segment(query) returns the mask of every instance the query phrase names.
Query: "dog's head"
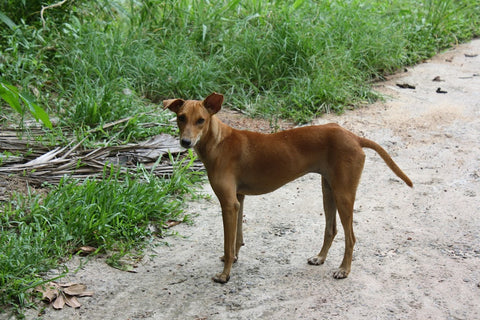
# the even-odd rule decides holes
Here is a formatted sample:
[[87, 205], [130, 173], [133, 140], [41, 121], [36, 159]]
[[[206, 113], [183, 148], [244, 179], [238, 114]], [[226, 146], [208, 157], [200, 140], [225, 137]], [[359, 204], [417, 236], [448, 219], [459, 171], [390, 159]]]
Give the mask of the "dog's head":
[[167, 108], [177, 114], [177, 122], [180, 132], [180, 144], [185, 148], [194, 148], [202, 136], [209, 128], [211, 116], [217, 113], [221, 108], [223, 101], [223, 95], [216, 93], [212, 93], [202, 101], [196, 100], [170, 99], [163, 101], [164, 108]]

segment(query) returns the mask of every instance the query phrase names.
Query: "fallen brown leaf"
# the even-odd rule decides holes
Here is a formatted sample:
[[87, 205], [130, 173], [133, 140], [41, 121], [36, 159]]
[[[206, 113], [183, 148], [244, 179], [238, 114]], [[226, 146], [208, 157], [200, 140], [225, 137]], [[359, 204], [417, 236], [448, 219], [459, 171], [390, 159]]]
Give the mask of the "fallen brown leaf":
[[42, 301], [45, 301], [51, 304], [53, 308], [58, 310], [63, 308], [65, 304], [73, 308], [79, 308], [81, 305], [77, 298], [78, 297], [93, 296], [94, 292], [90, 291], [86, 291], [87, 287], [86, 285], [72, 282], [59, 284], [55, 282], [49, 282], [49, 283], [36, 287], [35, 291], [42, 293]]
[[58, 310], [63, 308], [65, 304], [65, 302], [63, 294], [60, 294], [55, 300], [52, 305], [53, 308]]
[[165, 225], [166, 228], [170, 228], [179, 224], [183, 222], [182, 221], [168, 220]]
[[81, 305], [78, 300], [75, 296], [73, 296], [66, 294], [65, 297], [65, 303], [69, 306], [73, 308], [77, 308], [81, 307]]
[[79, 247], [76, 251], [79, 255], [84, 256], [88, 255], [95, 252], [97, 249], [97, 248], [90, 246], [81, 246], [83, 247]]
[[94, 292], [92, 291], [85, 291], [77, 295], [79, 297], [89, 297], [94, 295]]
[[35, 287], [35, 291], [42, 293], [42, 297], [41, 300], [51, 303], [53, 301], [57, 298], [59, 293], [59, 289], [57, 284], [52, 282], [49, 282], [49, 283]]
[[74, 282], [68, 282], [66, 283], [58, 283], [58, 284], [56, 283], [54, 284], [62, 288], [66, 288], [77, 284]]
[[63, 290], [66, 294], [71, 295], [73, 296], [82, 294], [86, 289], [86, 285], [82, 284], [73, 284], [67, 287]]

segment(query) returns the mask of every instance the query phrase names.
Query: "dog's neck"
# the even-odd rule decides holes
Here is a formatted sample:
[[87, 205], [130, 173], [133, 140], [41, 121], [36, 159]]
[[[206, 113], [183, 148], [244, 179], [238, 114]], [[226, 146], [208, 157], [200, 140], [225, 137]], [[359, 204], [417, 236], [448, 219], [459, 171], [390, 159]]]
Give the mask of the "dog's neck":
[[217, 153], [212, 153], [211, 150], [218, 148], [222, 141], [231, 134], [234, 129], [229, 126], [221, 121], [216, 115], [212, 115], [210, 119], [208, 129], [202, 136], [194, 148], [200, 159], [205, 165], [207, 160], [208, 162], [208, 157]]

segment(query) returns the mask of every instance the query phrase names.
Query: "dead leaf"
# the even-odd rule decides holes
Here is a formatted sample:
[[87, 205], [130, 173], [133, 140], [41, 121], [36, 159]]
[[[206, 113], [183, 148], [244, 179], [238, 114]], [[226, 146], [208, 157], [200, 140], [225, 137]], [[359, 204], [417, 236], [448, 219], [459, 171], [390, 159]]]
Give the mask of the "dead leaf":
[[95, 252], [97, 249], [97, 248], [90, 246], [81, 246], [83, 247], [79, 247], [76, 251], [79, 255], [84, 256], [88, 255]]
[[47, 302], [50, 303], [55, 300], [58, 296], [60, 291], [59, 292], [59, 288], [57, 284], [53, 282], [49, 282], [49, 283], [38, 286], [35, 289], [35, 291], [42, 293], [42, 300]]
[[77, 295], [79, 297], [89, 297], [94, 295], [94, 292], [92, 291], [85, 291]]
[[86, 288], [86, 285], [82, 284], [73, 284], [67, 287], [63, 290], [64, 292], [65, 293], [72, 296], [79, 295], [84, 292], [85, 292]]
[[64, 288], [72, 286], [76, 284], [75, 282], [69, 282], [65, 283], [61, 283], [59, 284], [55, 283], [56, 285], [61, 287]]
[[165, 225], [166, 228], [170, 228], [174, 226], [179, 225], [181, 222], [182, 224], [182, 221], [168, 220]]
[[69, 306], [76, 309], [77, 308], [81, 307], [81, 305], [78, 300], [75, 296], [71, 296], [67, 294], [66, 296], [65, 294], [65, 303]]
[[54, 309], [61, 309], [63, 308], [65, 304], [64, 296], [65, 295], [61, 294], [55, 300], [52, 305]]
[[78, 297], [93, 296], [94, 292], [90, 291], [86, 291], [87, 287], [85, 284], [81, 284], [72, 282], [64, 283], [59, 284], [55, 282], [50, 282], [45, 285], [37, 286], [35, 290], [42, 293], [42, 300], [52, 304], [53, 309], [62, 309], [65, 304], [73, 308], [79, 308], [81, 305], [77, 298]]

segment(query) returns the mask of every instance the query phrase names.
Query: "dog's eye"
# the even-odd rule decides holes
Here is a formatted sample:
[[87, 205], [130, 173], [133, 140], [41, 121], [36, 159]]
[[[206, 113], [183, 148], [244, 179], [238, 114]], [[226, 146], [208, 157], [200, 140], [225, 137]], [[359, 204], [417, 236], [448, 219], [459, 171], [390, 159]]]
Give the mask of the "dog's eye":
[[177, 117], [177, 121], [180, 122], [185, 122], [186, 120], [186, 116], [184, 115], [180, 115]]
[[196, 125], [200, 125], [204, 123], [205, 121], [205, 119], [201, 118], [199, 119], [198, 119], [196, 123], [198, 124]]

